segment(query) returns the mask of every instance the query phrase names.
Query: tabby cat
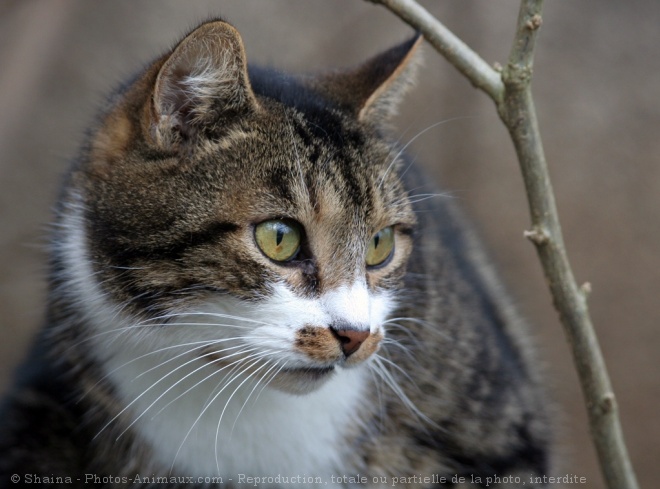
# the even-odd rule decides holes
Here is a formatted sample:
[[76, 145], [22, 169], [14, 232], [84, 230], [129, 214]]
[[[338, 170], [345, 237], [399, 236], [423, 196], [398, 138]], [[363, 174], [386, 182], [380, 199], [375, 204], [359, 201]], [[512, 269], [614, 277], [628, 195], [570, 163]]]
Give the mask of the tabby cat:
[[67, 178], [57, 208], [51, 252], [47, 322], [4, 404], [0, 432], [1, 486], [11, 486], [10, 478], [43, 486], [172, 487], [208, 486], [311, 487], [498, 487], [534, 486], [529, 477], [549, 472], [552, 463], [549, 419], [534, 359], [517, 320], [463, 218], [445, 197], [421, 198], [427, 179], [386, 135], [387, 124], [414, 74], [421, 40], [419, 35], [352, 69], [311, 76], [293, 76], [248, 65], [239, 32], [221, 19], [202, 24], [113, 95]]

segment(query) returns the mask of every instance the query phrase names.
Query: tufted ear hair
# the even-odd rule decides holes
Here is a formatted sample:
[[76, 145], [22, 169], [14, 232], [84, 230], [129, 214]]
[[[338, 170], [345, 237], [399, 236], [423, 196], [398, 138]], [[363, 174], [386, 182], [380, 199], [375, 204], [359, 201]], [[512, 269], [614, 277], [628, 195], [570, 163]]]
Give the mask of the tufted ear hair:
[[203, 130], [205, 126], [219, 124], [221, 120], [257, 109], [258, 105], [250, 84], [247, 72], [247, 62], [241, 37], [236, 29], [224, 21], [212, 21], [202, 25], [190, 33], [177, 45], [161, 67], [156, 79], [151, 99], [151, 135], [158, 144], [166, 147], [181, 139], [186, 139]]
[[396, 114], [399, 105], [408, 88], [412, 85], [421, 58], [419, 48], [423, 39], [419, 33], [406, 41], [374, 57], [354, 68], [322, 75], [313, 82], [314, 88], [323, 92], [338, 103], [352, 111], [359, 120], [374, 123], [378, 125], [388, 121]]

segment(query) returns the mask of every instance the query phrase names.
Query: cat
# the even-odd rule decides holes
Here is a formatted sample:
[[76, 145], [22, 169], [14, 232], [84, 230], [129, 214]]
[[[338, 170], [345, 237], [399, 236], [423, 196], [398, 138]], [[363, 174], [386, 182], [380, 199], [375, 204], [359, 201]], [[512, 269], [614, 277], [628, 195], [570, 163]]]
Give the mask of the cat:
[[529, 477], [551, 472], [554, 462], [552, 425], [536, 357], [521, 325], [468, 224], [448, 197], [418, 194], [429, 182], [388, 135], [389, 124], [418, 67], [421, 37], [417, 35], [354, 68], [302, 77], [248, 65], [241, 37], [234, 27], [219, 18], [203, 23], [113, 94], [65, 181], [55, 214], [46, 323], [4, 403], [0, 432], [1, 486], [20, 480], [41, 486], [174, 487], [321, 487], [520, 487], [535, 487]]

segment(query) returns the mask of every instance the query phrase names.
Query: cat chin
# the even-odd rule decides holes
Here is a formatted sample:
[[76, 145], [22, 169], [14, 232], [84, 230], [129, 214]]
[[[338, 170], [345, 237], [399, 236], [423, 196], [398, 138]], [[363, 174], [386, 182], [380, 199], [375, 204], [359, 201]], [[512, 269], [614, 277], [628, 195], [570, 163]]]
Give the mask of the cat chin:
[[288, 394], [303, 395], [308, 394], [317, 390], [327, 383], [337, 373], [334, 366], [323, 368], [302, 368], [283, 370], [268, 384], [269, 387]]

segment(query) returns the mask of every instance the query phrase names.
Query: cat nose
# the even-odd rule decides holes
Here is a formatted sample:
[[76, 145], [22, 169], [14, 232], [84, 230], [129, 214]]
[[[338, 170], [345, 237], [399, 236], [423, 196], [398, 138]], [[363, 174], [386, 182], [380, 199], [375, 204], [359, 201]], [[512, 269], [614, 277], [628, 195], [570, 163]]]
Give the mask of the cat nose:
[[360, 331], [352, 329], [338, 329], [331, 326], [330, 329], [333, 334], [338, 340], [340, 342], [340, 346], [344, 354], [347, 358], [358, 350], [363, 342], [368, 338], [370, 334], [369, 331]]

